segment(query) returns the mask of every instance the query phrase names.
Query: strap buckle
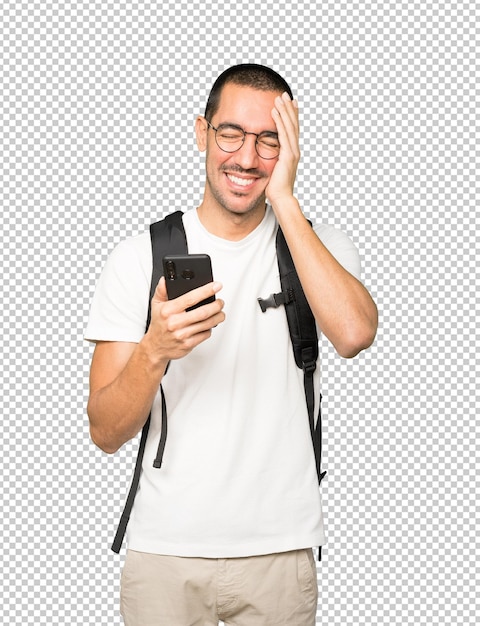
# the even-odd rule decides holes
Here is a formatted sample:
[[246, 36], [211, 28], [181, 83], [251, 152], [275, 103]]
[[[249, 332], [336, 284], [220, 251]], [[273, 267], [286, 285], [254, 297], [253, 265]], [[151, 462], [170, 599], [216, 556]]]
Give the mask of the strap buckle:
[[310, 361], [306, 362], [302, 362], [302, 368], [305, 374], [312, 374], [316, 369], [316, 362], [314, 361]]
[[279, 306], [288, 304], [295, 300], [295, 295], [293, 289], [289, 289], [286, 291], [280, 292], [275, 294], [271, 294], [267, 299], [259, 298], [257, 299], [263, 313], [269, 308], [278, 308]]
[[304, 370], [305, 375], [311, 375], [316, 369], [316, 361], [314, 357], [313, 351], [311, 347], [306, 348], [302, 349], [301, 356], [302, 366], [303, 372]]

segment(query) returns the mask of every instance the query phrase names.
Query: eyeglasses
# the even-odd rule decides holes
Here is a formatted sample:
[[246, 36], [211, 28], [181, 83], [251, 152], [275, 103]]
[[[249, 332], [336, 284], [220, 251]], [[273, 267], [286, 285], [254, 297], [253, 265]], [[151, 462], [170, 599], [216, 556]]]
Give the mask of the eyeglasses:
[[246, 131], [238, 126], [230, 124], [221, 124], [216, 128], [207, 120], [206, 120], [209, 127], [213, 129], [215, 133], [215, 139], [218, 146], [223, 152], [232, 153], [238, 151], [243, 145], [247, 135], [253, 135], [256, 137], [255, 148], [258, 155], [264, 159], [273, 159], [279, 156], [280, 150], [280, 145], [277, 133], [269, 131], [264, 131], [259, 134]]

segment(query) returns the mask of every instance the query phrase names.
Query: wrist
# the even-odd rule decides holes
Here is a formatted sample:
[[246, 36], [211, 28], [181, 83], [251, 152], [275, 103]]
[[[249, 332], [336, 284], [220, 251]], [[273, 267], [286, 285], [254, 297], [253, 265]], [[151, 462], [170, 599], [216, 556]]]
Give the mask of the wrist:
[[290, 216], [295, 212], [302, 213], [297, 198], [292, 194], [286, 194], [273, 198], [269, 198], [269, 201], [278, 219], [280, 220], [281, 216], [285, 215]]
[[139, 355], [145, 363], [148, 368], [153, 372], [161, 372], [162, 377], [170, 359], [161, 354], [154, 342], [153, 342], [151, 333], [147, 332], [138, 344]]

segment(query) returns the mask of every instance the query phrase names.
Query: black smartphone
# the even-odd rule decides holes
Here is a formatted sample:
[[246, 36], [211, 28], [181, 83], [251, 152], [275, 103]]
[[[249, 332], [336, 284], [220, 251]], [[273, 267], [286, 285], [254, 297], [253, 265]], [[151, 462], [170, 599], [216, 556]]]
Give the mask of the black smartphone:
[[[174, 299], [196, 288], [213, 281], [213, 276], [210, 256], [206, 254], [183, 254], [181, 255], [170, 255], [163, 257], [163, 267], [166, 284], [167, 293], [169, 299]], [[215, 295], [206, 299], [187, 309], [189, 311], [215, 300]]]

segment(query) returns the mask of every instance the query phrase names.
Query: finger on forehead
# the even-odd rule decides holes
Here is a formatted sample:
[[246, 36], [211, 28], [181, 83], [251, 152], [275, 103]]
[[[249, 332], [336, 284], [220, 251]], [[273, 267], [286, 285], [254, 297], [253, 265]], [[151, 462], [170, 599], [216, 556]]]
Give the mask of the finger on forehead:
[[284, 120], [286, 124], [291, 123], [295, 129], [298, 129], [298, 103], [295, 104], [293, 100], [291, 100], [287, 93], [282, 96], [277, 98], [275, 102], [277, 108], [280, 114]]

